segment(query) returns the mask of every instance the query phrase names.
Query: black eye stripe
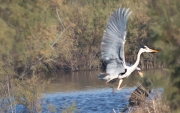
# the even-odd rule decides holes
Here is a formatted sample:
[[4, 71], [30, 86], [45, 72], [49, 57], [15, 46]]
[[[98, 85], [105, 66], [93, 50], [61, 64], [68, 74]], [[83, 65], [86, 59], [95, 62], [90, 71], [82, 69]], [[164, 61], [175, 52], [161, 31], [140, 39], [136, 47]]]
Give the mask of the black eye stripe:
[[147, 47], [143, 46], [140, 48], [147, 49], [145, 48]]

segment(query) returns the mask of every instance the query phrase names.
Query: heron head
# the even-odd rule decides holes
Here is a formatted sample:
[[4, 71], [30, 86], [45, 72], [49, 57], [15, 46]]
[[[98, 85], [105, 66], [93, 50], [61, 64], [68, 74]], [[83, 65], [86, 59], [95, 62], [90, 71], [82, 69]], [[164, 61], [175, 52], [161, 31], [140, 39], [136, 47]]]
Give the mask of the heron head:
[[155, 53], [159, 51], [152, 49], [151, 49], [146, 46], [142, 46], [141, 49], [142, 52], [150, 52]]

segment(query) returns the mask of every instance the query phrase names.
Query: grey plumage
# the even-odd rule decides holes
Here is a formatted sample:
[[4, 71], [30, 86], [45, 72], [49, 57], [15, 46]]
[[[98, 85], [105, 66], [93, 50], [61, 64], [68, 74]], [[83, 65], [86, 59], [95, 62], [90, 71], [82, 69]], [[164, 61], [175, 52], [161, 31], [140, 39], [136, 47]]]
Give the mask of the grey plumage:
[[116, 75], [116, 76], [120, 73], [126, 72], [125, 71], [125, 67], [123, 63], [125, 59], [124, 58], [124, 46], [126, 35], [126, 28], [129, 15], [133, 12], [129, 12], [129, 9], [123, 8], [119, 8], [114, 12], [112, 13], [109, 19], [107, 24], [106, 29], [104, 32], [104, 33], [101, 45], [101, 52], [102, 58], [107, 64], [107, 66], [106, 73], [110, 73], [108, 74], [115, 73], [112, 75]]
[[106, 73], [109, 75], [98, 77], [104, 80], [106, 80], [106, 84], [107, 84], [113, 80], [119, 79], [119, 83], [117, 89], [118, 90], [120, 90], [121, 83], [123, 82], [123, 79], [129, 77], [134, 70], [138, 70], [139, 75], [142, 77], [143, 77], [143, 75], [141, 71], [140, 73], [140, 68], [136, 67], [139, 65], [140, 59], [140, 55], [145, 52], [159, 52], [156, 50], [151, 49], [146, 46], [145, 46], [138, 51], [137, 58], [134, 64], [131, 66], [126, 65], [125, 60], [124, 49], [124, 45], [126, 41], [126, 36], [127, 32], [126, 30], [128, 19], [130, 15], [133, 12], [129, 12], [129, 9], [123, 8], [118, 8], [117, 10], [112, 13], [109, 19], [105, 30], [104, 33], [101, 45], [101, 53], [103, 61], [105, 61], [107, 65], [106, 69]]

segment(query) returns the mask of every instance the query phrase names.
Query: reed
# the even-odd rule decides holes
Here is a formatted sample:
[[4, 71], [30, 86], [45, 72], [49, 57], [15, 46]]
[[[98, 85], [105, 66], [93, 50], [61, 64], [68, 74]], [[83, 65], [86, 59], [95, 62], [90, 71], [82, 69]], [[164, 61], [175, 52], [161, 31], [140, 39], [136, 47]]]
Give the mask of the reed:
[[128, 113], [171, 113], [170, 109], [167, 103], [165, 102], [161, 93], [157, 93], [156, 91], [155, 96], [150, 95], [149, 99], [147, 99], [141, 103], [141, 104], [137, 106], [129, 107], [129, 109]]

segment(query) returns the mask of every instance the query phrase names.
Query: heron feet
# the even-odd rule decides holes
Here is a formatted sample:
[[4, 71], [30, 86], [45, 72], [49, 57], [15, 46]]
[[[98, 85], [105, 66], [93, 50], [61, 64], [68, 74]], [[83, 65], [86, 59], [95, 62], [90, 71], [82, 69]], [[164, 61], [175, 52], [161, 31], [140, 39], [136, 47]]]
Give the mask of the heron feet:
[[118, 86], [117, 89], [118, 91], [124, 88], [125, 86], [126, 88], [126, 85], [120, 88]]
[[117, 90], [121, 90], [122, 88], [126, 87], [126, 85], [120, 88], [121, 82], [122, 84], [123, 79], [120, 79], [119, 82], [117, 89]]
[[[126, 87], [126, 85], [120, 88], [121, 82], [122, 84], [123, 79], [120, 79], [119, 82], [117, 89], [117, 90], [121, 90], [122, 88]], [[112, 86], [109, 84], [108, 83], [113, 80], [115, 79], [111, 79], [107, 81], [106, 84], [107, 85], [112, 88], [112, 93], [114, 93], [114, 89], [113, 86]]]

